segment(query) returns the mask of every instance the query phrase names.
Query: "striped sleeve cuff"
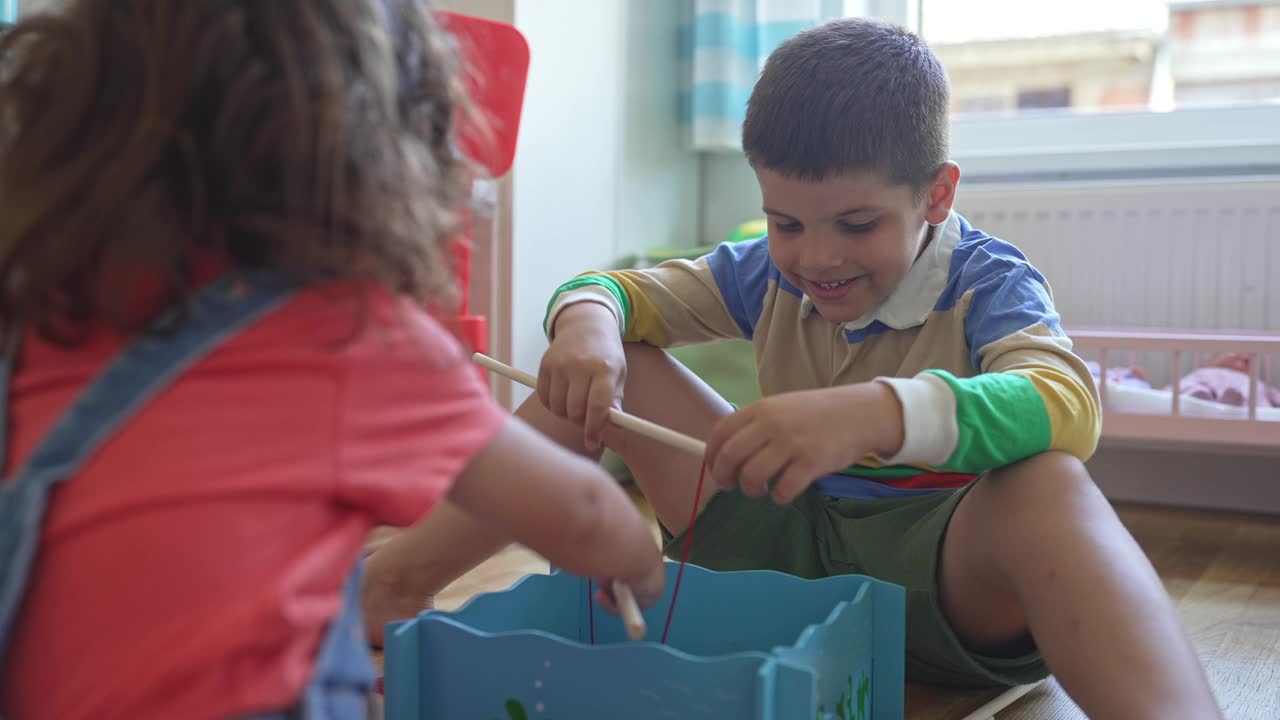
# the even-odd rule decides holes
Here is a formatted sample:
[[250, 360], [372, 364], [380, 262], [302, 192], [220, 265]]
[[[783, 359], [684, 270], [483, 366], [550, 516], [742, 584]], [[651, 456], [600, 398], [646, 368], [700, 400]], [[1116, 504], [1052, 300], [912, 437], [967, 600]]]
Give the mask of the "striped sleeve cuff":
[[625, 335], [624, 311], [617, 299], [610, 291], [599, 285], [585, 285], [574, 289], [561, 292], [555, 299], [547, 313], [544, 329], [548, 340], [553, 340], [555, 322], [559, 314], [566, 308], [571, 305], [583, 302], [594, 302], [606, 306], [614, 316], [619, 328], [619, 336]]
[[881, 377], [876, 380], [889, 386], [894, 392], [902, 407], [904, 427], [904, 440], [901, 449], [892, 458], [879, 458], [885, 465], [924, 465], [939, 467], [945, 464], [955, 452], [959, 437], [956, 396], [948, 384], [942, 379], [931, 374], [922, 374], [912, 378], [899, 378]]

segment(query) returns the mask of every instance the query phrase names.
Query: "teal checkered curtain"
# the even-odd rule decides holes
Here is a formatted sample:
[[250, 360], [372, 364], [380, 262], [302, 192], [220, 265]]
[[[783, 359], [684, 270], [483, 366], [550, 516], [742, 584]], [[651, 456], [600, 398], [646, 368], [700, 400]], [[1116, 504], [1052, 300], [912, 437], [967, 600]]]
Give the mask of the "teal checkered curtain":
[[687, 82], [681, 93], [681, 114], [691, 146], [698, 150], [731, 150], [740, 148], [740, 135], [747, 99], [767, 57], [781, 42], [804, 29], [844, 14], [845, 0], [685, 0], [688, 4], [681, 40], [681, 51]]

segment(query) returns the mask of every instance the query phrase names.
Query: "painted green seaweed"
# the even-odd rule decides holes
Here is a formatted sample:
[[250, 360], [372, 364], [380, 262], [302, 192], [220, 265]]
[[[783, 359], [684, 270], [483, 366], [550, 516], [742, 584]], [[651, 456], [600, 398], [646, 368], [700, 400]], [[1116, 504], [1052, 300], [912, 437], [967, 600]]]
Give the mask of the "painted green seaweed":
[[521, 702], [518, 699], [510, 698], [505, 703], [504, 707], [507, 714], [507, 720], [530, 720], [527, 711]]
[[[859, 681], [855, 692], [853, 677], [851, 673], [847, 678], [848, 690], [842, 692], [838, 700], [834, 716], [835, 720], [868, 720], [868, 710], [867, 703], [870, 693], [870, 683], [869, 676], [864, 672]], [[820, 704], [817, 710], [817, 720], [831, 720], [827, 712], [825, 706]]]
[[508, 699], [504, 706], [509, 720], [528, 720], [528, 714], [521, 702], [515, 699]]

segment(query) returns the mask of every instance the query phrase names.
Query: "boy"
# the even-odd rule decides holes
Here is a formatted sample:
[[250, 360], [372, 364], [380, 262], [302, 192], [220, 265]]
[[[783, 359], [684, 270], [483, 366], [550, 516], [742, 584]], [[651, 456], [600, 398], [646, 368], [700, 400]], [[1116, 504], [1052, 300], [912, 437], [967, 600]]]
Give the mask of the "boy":
[[[1038, 681], [1051, 671], [1089, 716], [1127, 718], [1220, 717], [1211, 690], [1156, 574], [1081, 464], [1094, 452], [1101, 415], [1092, 377], [1062, 332], [1045, 280], [1015, 247], [981, 233], [952, 210], [960, 170], [947, 159], [949, 83], [934, 54], [912, 34], [874, 21], [848, 18], [792, 37], [771, 56], [748, 104], [742, 144], [762, 190], [770, 235], [758, 241], [728, 244], [695, 262], [675, 261], [647, 270], [586, 274], [560, 287], [547, 312], [548, 349], [539, 374], [537, 393], [518, 413], [569, 448], [591, 455], [607, 444], [626, 461], [661, 522], [671, 555], [680, 552], [702, 459], [677, 453], [604, 422], [611, 405], [708, 441], [708, 477], [720, 490], [703, 494], [690, 561], [714, 569], [768, 568], [808, 577], [860, 572], [906, 586], [908, 676], [916, 681], [966, 685], [1009, 685]], [[763, 400], [737, 411], [657, 347], [742, 337], [754, 344]], [[501, 543], [458, 520], [438, 536], [457, 548], [464, 532], [484, 554]]]

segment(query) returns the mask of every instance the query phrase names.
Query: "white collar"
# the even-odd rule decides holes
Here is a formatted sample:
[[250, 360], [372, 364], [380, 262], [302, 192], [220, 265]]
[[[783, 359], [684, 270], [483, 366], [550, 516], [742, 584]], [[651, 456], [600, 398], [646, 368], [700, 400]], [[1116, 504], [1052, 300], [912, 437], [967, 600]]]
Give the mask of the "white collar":
[[[948, 281], [952, 252], [961, 238], [961, 229], [958, 215], [952, 210], [946, 220], [934, 230], [935, 236], [921, 255], [914, 262], [890, 296], [866, 314], [844, 325], [845, 329], [852, 331], [861, 330], [878, 321], [891, 328], [901, 330], [922, 325], [932, 312]], [[802, 316], [806, 317], [815, 309], [811, 299], [804, 294], [801, 308]]]

